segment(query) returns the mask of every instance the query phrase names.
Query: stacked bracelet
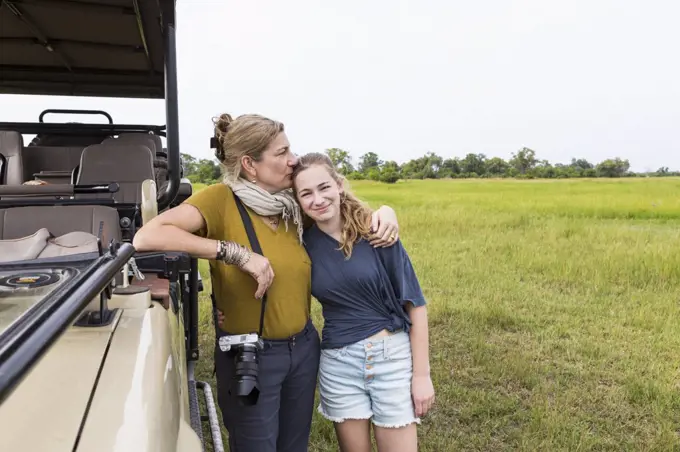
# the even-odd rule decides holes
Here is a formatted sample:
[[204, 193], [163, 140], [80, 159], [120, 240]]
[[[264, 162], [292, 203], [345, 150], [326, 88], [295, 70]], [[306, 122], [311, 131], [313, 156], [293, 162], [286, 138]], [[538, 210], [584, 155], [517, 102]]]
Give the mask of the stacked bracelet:
[[220, 260], [230, 265], [234, 264], [241, 268], [250, 260], [251, 253], [247, 248], [234, 242], [227, 242], [219, 240], [217, 246], [216, 260]]

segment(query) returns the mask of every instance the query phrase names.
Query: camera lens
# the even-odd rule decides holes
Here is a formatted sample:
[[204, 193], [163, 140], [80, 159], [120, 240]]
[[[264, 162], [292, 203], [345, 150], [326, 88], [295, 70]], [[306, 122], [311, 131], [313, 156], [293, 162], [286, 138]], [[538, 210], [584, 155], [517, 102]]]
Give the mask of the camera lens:
[[250, 344], [243, 344], [234, 358], [235, 362], [235, 374], [232, 383], [231, 393], [236, 396], [242, 405], [256, 405], [260, 393], [257, 379], [258, 375], [258, 357], [256, 345]]

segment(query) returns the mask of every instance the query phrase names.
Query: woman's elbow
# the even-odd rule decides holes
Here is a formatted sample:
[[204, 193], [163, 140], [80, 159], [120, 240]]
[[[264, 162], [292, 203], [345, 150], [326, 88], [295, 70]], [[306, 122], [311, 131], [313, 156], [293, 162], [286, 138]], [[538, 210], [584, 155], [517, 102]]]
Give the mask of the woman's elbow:
[[156, 233], [154, 232], [155, 226], [151, 223], [141, 227], [135, 234], [132, 241], [132, 244], [136, 251], [140, 252], [149, 251], [153, 250], [152, 238]]

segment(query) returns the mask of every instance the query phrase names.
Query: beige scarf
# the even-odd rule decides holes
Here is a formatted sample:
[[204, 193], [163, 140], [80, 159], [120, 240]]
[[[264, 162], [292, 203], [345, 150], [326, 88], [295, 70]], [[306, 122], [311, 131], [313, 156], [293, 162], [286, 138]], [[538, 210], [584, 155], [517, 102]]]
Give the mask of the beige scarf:
[[286, 232], [288, 229], [288, 219], [292, 217], [293, 221], [297, 226], [298, 237], [302, 244], [303, 224], [302, 215], [298, 204], [291, 189], [288, 189], [272, 194], [247, 180], [240, 177], [235, 182], [225, 181], [225, 182], [246, 206], [250, 208], [259, 215], [270, 216], [277, 216], [281, 214], [286, 226]]

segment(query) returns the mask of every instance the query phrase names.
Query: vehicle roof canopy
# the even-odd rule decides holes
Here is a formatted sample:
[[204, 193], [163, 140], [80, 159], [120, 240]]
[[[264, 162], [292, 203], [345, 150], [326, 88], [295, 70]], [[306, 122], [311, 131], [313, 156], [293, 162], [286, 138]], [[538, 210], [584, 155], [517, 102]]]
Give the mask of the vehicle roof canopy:
[[164, 62], [166, 51], [163, 38], [165, 25], [175, 23], [175, 0], [0, 0], [0, 93], [10, 94], [64, 95], [106, 97], [165, 98]]

